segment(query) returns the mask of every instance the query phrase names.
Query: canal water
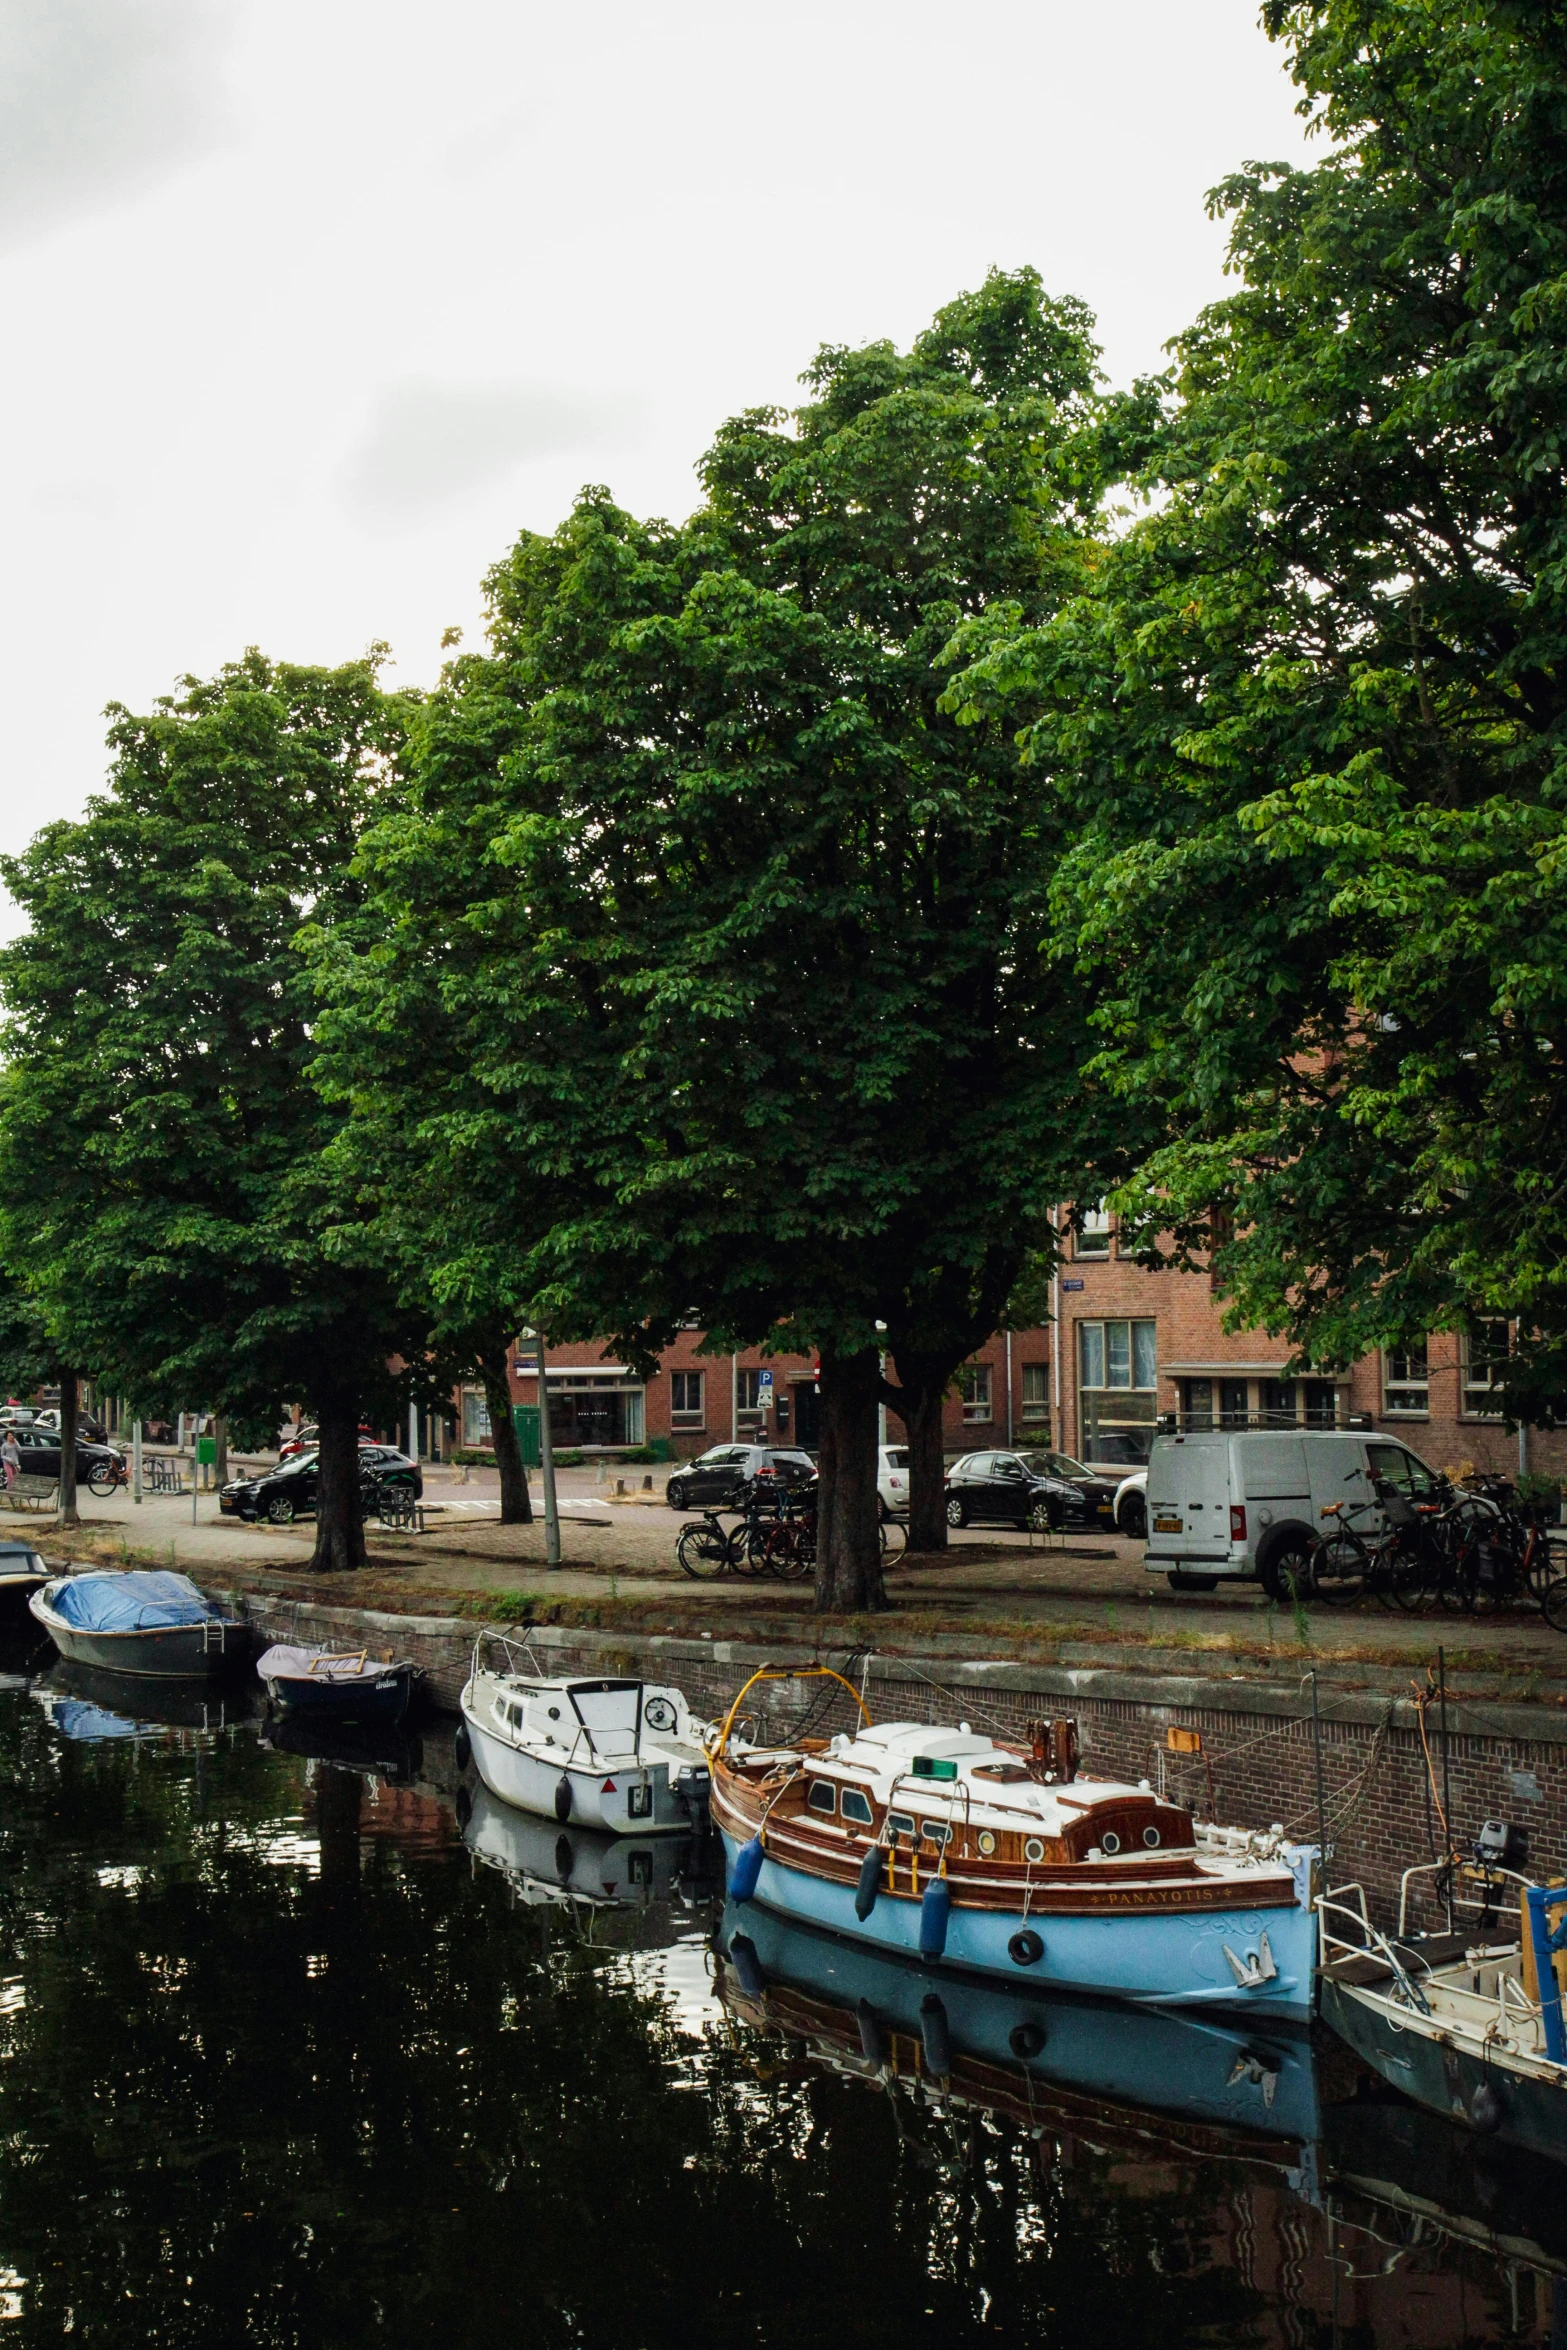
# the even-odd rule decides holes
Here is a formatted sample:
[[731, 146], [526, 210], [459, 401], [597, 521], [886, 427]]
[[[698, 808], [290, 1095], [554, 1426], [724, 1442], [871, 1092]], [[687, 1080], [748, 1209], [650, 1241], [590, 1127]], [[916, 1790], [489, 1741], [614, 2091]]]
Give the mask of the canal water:
[[750, 1911], [726, 1916], [699, 1846], [596, 1844], [474, 1798], [456, 1782], [446, 1730], [387, 1754], [292, 1754], [251, 1711], [88, 1681], [0, 1654], [0, 2350], [60, 2343], [158, 2350], [507, 2343], [529, 2350], [919, 2350], [922, 2345], [1328, 2345], [1567, 2344], [1567, 2209], [1556, 2181], [1375, 2095], [1331, 2046], [972, 1988], [857, 1956]]

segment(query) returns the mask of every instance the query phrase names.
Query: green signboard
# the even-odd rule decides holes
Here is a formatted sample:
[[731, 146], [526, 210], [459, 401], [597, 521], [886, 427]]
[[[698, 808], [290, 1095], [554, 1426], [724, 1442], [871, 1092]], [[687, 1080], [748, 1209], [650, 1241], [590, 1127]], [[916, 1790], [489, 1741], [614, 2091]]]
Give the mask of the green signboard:
[[217, 1458], [217, 1449], [216, 1438], [211, 1435], [197, 1438], [196, 1451], [196, 1461], [199, 1466], [214, 1466]]
[[514, 1405], [513, 1416], [523, 1461], [526, 1467], [540, 1467], [542, 1460], [540, 1430], [540, 1413], [538, 1405]]

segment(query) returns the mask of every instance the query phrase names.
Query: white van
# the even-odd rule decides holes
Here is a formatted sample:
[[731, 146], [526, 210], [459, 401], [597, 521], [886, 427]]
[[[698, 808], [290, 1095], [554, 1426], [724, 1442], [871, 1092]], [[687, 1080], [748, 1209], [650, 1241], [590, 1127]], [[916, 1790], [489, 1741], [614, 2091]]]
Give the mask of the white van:
[[[1323, 1510], [1331, 1503], [1361, 1504], [1373, 1499], [1372, 1479], [1387, 1480], [1416, 1499], [1436, 1498], [1436, 1480], [1428, 1466], [1396, 1439], [1367, 1432], [1240, 1430], [1158, 1434], [1151, 1447], [1147, 1487], [1148, 1534], [1146, 1564], [1151, 1572], [1165, 1572], [1173, 1589], [1212, 1590], [1220, 1578], [1257, 1578], [1272, 1597], [1287, 1596], [1292, 1577], [1306, 1586], [1311, 1551], [1324, 1529]], [[1373, 1508], [1353, 1521], [1368, 1533], [1381, 1527], [1381, 1513]]]

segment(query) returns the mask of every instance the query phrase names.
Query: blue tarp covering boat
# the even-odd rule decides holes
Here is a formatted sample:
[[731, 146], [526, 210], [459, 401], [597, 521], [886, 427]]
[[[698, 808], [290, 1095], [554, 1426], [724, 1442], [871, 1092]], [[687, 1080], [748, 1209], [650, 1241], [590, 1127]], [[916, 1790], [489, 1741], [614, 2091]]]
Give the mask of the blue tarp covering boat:
[[192, 1625], [219, 1618], [220, 1610], [185, 1576], [165, 1571], [82, 1574], [57, 1583], [53, 1596], [54, 1611], [66, 1623], [84, 1632], [122, 1632]]
[[48, 1630], [62, 1656], [75, 1663], [161, 1678], [212, 1678], [247, 1649], [248, 1628], [225, 1617], [186, 1576], [166, 1571], [97, 1572], [57, 1578], [33, 1593], [28, 1603], [31, 1613]]

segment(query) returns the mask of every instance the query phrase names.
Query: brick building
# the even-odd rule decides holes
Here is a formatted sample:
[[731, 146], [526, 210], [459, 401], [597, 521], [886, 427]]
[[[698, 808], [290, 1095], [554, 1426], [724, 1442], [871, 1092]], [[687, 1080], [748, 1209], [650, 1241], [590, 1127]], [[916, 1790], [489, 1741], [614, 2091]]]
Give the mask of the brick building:
[[[1146, 1270], [1121, 1255], [1113, 1217], [1088, 1216], [1057, 1276], [1054, 1325], [996, 1335], [963, 1369], [945, 1411], [948, 1450], [1044, 1443], [1095, 1463], [1136, 1465], [1162, 1416], [1179, 1415], [1182, 1426], [1343, 1425], [1352, 1417], [1397, 1432], [1434, 1467], [1466, 1461], [1500, 1471], [1567, 1475], [1567, 1432], [1508, 1434], [1494, 1406], [1490, 1358], [1506, 1350], [1505, 1324], [1467, 1342], [1451, 1332], [1435, 1334], [1425, 1350], [1367, 1357], [1339, 1377], [1285, 1378], [1287, 1347], [1256, 1332], [1227, 1333], [1207, 1274]], [[819, 1411], [811, 1361], [802, 1356], [704, 1355], [700, 1329], [682, 1333], [647, 1381], [592, 1344], [551, 1350], [552, 1430], [557, 1446], [609, 1452], [663, 1440], [682, 1458], [723, 1442], [765, 1439], [815, 1446]], [[481, 1391], [469, 1389], [461, 1399], [463, 1442], [483, 1444], [488, 1433]], [[537, 1401], [537, 1373], [527, 1358], [512, 1367], [516, 1401]], [[903, 1434], [894, 1417], [889, 1440]]]

